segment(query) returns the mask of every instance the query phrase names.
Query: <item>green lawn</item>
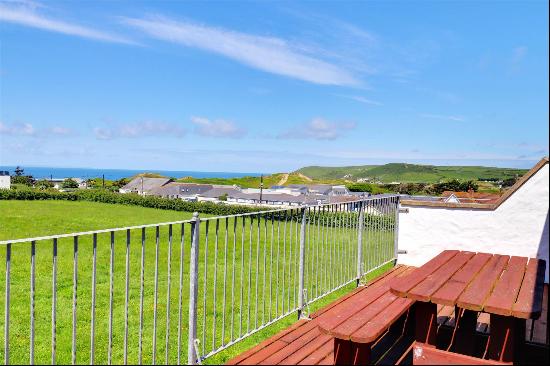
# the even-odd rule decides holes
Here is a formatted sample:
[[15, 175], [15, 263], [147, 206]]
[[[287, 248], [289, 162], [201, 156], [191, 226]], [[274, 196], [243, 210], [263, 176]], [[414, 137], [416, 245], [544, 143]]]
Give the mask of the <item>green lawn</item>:
[[[277, 317], [286, 313], [297, 306], [299, 222], [286, 223], [268, 215], [258, 220], [243, 219], [211, 220], [201, 223], [199, 265], [198, 335], [202, 355]], [[46, 201], [0, 201], [0, 240], [189, 219], [192, 214], [179, 212], [88, 202]], [[177, 362], [180, 264], [183, 264], [182, 285], [182, 362], [186, 362], [189, 283], [190, 224], [184, 224], [184, 241], [180, 241], [182, 225], [174, 225], [172, 247], [169, 252], [169, 226], [160, 226], [159, 233], [156, 362], [171, 362]], [[330, 230], [327, 222], [313, 221], [306, 226], [307, 239], [305, 277], [308, 298], [316, 297], [354, 278], [356, 269], [357, 229], [348, 226], [353, 223], [353, 216], [331, 217]], [[28, 363], [30, 320], [29, 274], [30, 270], [30, 247], [28, 243], [12, 244], [10, 327], [10, 363]], [[36, 242], [36, 323], [35, 362], [50, 363], [51, 350], [52, 240]], [[67, 238], [58, 241], [57, 306], [57, 363], [71, 362], [73, 270], [73, 239]], [[92, 275], [92, 236], [80, 237], [78, 254], [77, 363], [89, 363]], [[106, 363], [108, 351], [110, 234], [102, 233], [97, 235], [96, 363]], [[125, 273], [126, 231], [114, 234], [113, 363], [122, 363], [125, 319]], [[141, 229], [130, 230], [129, 274], [128, 361], [135, 364], [138, 360], [139, 310], [141, 248]], [[143, 348], [143, 363], [152, 363], [153, 338], [155, 271], [155, 227], [145, 230]], [[391, 228], [369, 227], [363, 235], [364, 271], [392, 258], [393, 234]], [[206, 360], [208, 364], [222, 362], [252, 346], [266, 337], [294, 322], [296, 314], [292, 313], [280, 321]], [[351, 284], [310, 305], [312, 310], [335, 299], [353, 288]], [[170, 305], [168, 348], [166, 353], [166, 316]], [[0, 272], [0, 293], [5, 291], [5, 270]], [[0, 264], [5, 264], [5, 249], [0, 249]], [[0, 309], [4, 310], [4, 296], [0, 296]], [[4, 314], [0, 318], [0, 329], [4, 327]], [[0, 335], [0, 345], [4, 342], [3, 331]], [[183, 262], [179, 261], [183, 249]], [[3, 359], [3, 346], [0, 353]]]

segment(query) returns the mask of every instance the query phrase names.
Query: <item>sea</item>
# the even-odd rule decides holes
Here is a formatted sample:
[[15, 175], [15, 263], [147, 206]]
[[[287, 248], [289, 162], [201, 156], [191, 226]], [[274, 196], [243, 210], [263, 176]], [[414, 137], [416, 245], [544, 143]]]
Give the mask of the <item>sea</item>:
[[[154, 173], [169, 177], [179, 178], [191, 176], [197, 178], [235, 178], [247, 176], [260, 176], [262, 173], [244, 172], [216, 172], [194, 171], [180, 171], [158, 170], [142, 169], [144, 170], [112, 169], [82, 168], [37, 167], [20, 166], [24, 169], [24, 175], [30, 175], [37, 179], [64, 178], [80, 178], [84, 179], [95, 178], [99, 178], [103, 177], [108, 180], [114, 180], [131, 177], [140, 173]], [[8, 171], [10, 175], [14, 175], [15, 166], [0, 166], [0, 171]]]

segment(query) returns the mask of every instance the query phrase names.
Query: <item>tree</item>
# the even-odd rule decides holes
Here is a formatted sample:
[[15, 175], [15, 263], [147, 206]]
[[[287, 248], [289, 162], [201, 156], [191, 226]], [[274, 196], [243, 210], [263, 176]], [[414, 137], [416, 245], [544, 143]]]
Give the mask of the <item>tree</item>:
[[120, 188], [124, 186], [129, 183], [129, 180], [126, 178], [121, 178], [121, 179], [113, 181], [112, 185], [118, 188]]
[[32, 186], [34, 181], [32, 176], [17, 175], [13, 177], [11, 177], [11, 183], [14, 184], [21, 184], [29, 186]]
[[24, 172], [24, 169], [19, 166], [17, 166], [14, 171], [16, 177], [17, 176], [23, 176]]
[[78, 183], [74, 180], [70, 178], [68, 178], [64, 180], [61, 186], [63, 188], [77, 188], [79, 187]]
[[53, 188], [54, 186], [54, 185], [51, 181], [44, 179], [43, 179], [35, 182], [35, 187], [39, 189], [46, 189]]
[[502, 186], [504, 188], [510, 187], [512, 186], [516, 183], [517, 179], [518, 178], [508, 178], [504, 180], [503, 179]]
[[223, 194], [217, 198], [221, 201], [227, 201], [228, 197], [228, 195], [229, 194], [225, 193]]

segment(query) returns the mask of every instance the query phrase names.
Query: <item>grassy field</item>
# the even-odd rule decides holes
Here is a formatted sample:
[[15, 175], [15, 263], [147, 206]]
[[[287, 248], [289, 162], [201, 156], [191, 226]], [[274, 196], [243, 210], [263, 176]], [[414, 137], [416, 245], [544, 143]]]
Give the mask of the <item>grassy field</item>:
[[488, 167], [474, 166], [441, 166], [423, 165], [399, 163], [392, 163], [378, 166], [371, 165], [342, 167], [326, 167], [314, 166], [302, 168], [296, 171], [314, 179], [341, 179], [348, 174], [354, 179], [366, 177], [375, 178], [385, 183], [393, 182], [394, 181], [408, 183], [436, 183], [442, 180], [454, 179], [463, 180], [476, 180], [492, 178], [505, 179], [523, 175], [528, 171], [525, 169], [519, 169]]
[[[297, 269], [299, 225], [296, 221], [286, 223], [269, 217], [241, 220], [210, 220], [201, 223], [199, 265], [198, 336], [202, 355], [275, 318], [280, 317], [297, 306]], [[135, 207], [86, 202], [24, 201], [0, 201], [0, 239], [7, 239], [188, 219], [192, 214]], [[182, 361], [186, 361], [189, 281], [190, 225], [184, 224], [184, 237], [181, 241], [181, 224], [172, 228], [173, 240], [170, 248], [169, 226], [159, 227], [156, 362], [177, 362], [180, 270], [182, 264]], [[356, 258], [356, 230], [346, 227], [351, 222], [339, 221], [329, 229], [325, 223], [313, 222], [306, 226], [307, 241], [305, 273], [309, 299], [316, 297], [354, 278]], [[12, 244], [11, 300], [10, 313], [10, 362], [28, 363], [30, 310], [29, 288], [30, 258], [29, 244]], [[36, 257], [36, 339], [35, 362], [49, 363], [51, 351], [52, 241], [37, 242]], [[57, 361], [62, 364], [71, 362], [73, 240], [59, 239], [58, 248]], [[89, 235], [80, 238], [78, 254], [77, 363], [89, 363], [92, 277], [92, 241]], [[106, 363], [108, 352], [110, 236], [106, 233], [97, 235], [96, 363]], [[128, 362], [138, 362], [140, 272], [142, 236], [139, 230], [130, 230], [129, 263]], [[113, 363], [123, 363], [126, 231], [114, 234]], [[155, 283], [155, 227], [145, 230], [143, 348], [143, 363], [152, 363]], [[393, 247], [393, 232], [369, 227], [364, 233], [363, 252], [376, 254], [363, 260], [365, 271], [391, 258]], [[295, 320], [295, 312], [280, 321], [208, 359], [206, 363], [220, 363], [241, 352]], [[354, 288], [349, 285], [313, 304], [312, 310]], [[5, 272], [0, 270], [0, 292], [5, 292]], [[5, 263], [5, 249], [0, 251], [0, 263]], [[0, 295], [0, 309], [4, 310], [4, 297]], [[166, 329], [170, 330], [166, 350]], [[4, 327], [2, 314], [0, 328]], [[168, 313], [170, 325], [166, 327]], [[4, 342], [2, 331], [0, 345]]]
[[[265, 175], [263, 178], [264, 188], [268, 188], [274, 185], [278, 185], [279, 183], [284, 182], [283, 185], [296, 184], [342, 184], [344, 181], [340, 179], [309, 179], [300, 174], [294, 173], [287, 174], [285, 173], [276, 173], [271, 175]], [[179, 179], [178, 182], [191, 183], [215, 184], [226, 185], [237, 185], [243, 188], [259, 188], [261, 179], [260, 177], [256, 177], [246, 176], [248, 177], [232, 178], [200, 178], [188, 177]]]

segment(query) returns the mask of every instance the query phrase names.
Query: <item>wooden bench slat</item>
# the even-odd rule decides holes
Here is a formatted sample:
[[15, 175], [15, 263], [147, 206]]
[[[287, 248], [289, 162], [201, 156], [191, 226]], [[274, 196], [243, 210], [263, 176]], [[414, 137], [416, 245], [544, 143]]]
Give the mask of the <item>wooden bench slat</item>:
[[505, 268], [492, 293], [486, 302], [483, 308], [485, 312], [493, 313], [505, 316], [510, 316], [512, 313], [512, 308], [517, 298], [524, 276], [528, 259], [525, 257], [517, 257], [513, 256], [510, 260], [507, 267]]
[[[549, 344], [547, 323], [548, 321], [548, 285], [545, 285], [544, 288], [543, 299], [543, 303], [542, 301], [543, 306], [540, 318], [534, 321], [531, 341], [541, 344]], [[529, 320], [528, 323], [532, 323]]]
[[321, 334], [318, 329], [314, 327], [289, 343], [282, 349], [270, 353], [270, 355], [258, 363], [261, 364], [265, 364], [269, 365], [278, 364], [287, 357], [292, 354], [296, 352], [306, 345], [312, 341]]
[[484, 301], [490, 296], [495, 283], [506, 266], [509, 260], [510, 256], [495, 255], [490, 260], [477, 275], [458, 299], [457, 304], [458, 306], [468, 310], [479, 311], [483, 310]]
[[310, 318], [314, 319], [325, 313], [340, 304], [355, 296], [359, 293], [368, 289], [370, 290], [378, 287], [384, 284], [388, 279], [397, 277], [413, 270], [414, 268], [406, 266], [400, 266], [391, 271], [387, 272], [379, 278], [377, 278], [369, 282], [366, 287], [361, 287], [355, 290], [351, 293], [343, 297], [310, 315]]
[[292, 332], [306, 324], [309, 321], [303, 319], [293, 324], [293, 325], [260, 343], [256, 346], [244, 352], [230, 360], [225, 364], [231, 365], [235, 365], [240, 363], [255, 353], [270, 346], [270, 345], [284, 336]]
[[410, 290], [407, 297], [412, 299], [426, 302], [430, 301], [431, 296], [450, 278], [468, 262], [476, 253], [471, 252], [460, 252], [438, 269], [423, 280]]
[[504, 365], [508, 364], [492, 360], [487, 360], [474, 357], [446, 351], [422, 345], [421, 343], [415, 342], [413, 346], [413, 364], [418, 365]]
[[301, 361], [306, 358], [315, 351], [321, 347], [328, 341], [332, 340], [332, 337], [324, 334], [319, 334], [316, 338], [299, 349], [295, 352], [284, 359], [278, 364], [285, 365], [296, 365]]
[[251, 355], [238, 364], [245, 365], [257, 365], [275, 352], [282, 350], [289, 344], [280, 340], [276, 340], [276, 341], [270, 344], [270, 346], [260, 350], [257, 352]]
[[431, 301], [439, 304], [451, 306], [456, 305], [456, 301], [472, 280], [482, 269], [492, 257], [492, 254], [484, 253], [478, 253], [472, 258], [458, 271], [438, 290], [431, 296]]
[[298, 363], [298, 365], [313, 365], [318, 364], [322, 360], [333, 352], [334, 346], [334, 341], [332, 337], [328, 336], [329, 340], [305, 358]]
[[328, 355], [322, 360], [317, 364], [319, 365], [333, 365], [334, 363], [334, 353], [332, 352]]
[[352, 316], [366, 307], [381, 296], [389, 292], [390, 287], [393, 282], [398, 280], [396, 277], [385, 281], [378, 286], [368, 288], [362, 291], [348, 301], [340, 304], [332, 308], [315, 319], [319, 320], [319, 325], [322, 330], [331, 330]]
[[381, 311], [378, 315], [365, 325], [360, 328], [351, 335], [351, 340], [355, 342], [364, 343], [369, 343], [374, 341], [379, 337], [399, 318], [410, 308], [414, 301], [410, 299], [398, 298]]
[[391, 285], [391, 291], [395, 294], [401, 297], [405, 297], [408, 291], [415, 286], [427, 276], [435, 271], [460, 252], [456, 250], [445, 250], [435, 257], [417, 269], [407, 276], [402, 278]]
[[542, 310], [542, 301], [543, 295], [546, 264], [544, 260], [540, 259], [531, 258], [528, 263], [523, 282], [516, 302], [513, 307], [512, 314], [513, 316], [526, 319], [539, 317]]
[[[322, 330], [337, 338], [349, 340], [351, 336], [354, 332], [376, 316], [394, 301], [398, 298], [396, 296], [388, 292], [386, 293], [354, 315], [341, 323], [334, 326], [330, 329], [325, 328]], [[320, 324], [321, 328], [325, 324]]]

